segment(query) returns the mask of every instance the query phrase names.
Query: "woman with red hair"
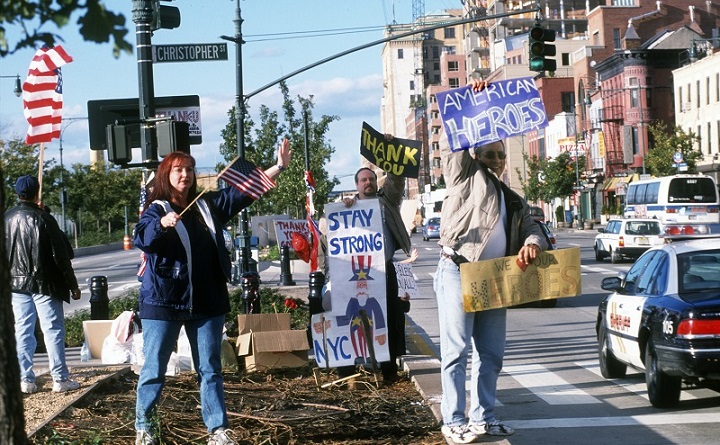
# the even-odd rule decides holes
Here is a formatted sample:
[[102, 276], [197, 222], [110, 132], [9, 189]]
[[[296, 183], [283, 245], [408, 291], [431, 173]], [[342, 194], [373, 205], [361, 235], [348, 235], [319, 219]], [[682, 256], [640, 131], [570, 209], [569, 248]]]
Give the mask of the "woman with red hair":
[[[230, 219], [254, 202], [255, 198], [243, 192], [245, 183], [205, 193], [198, 198], [194, 157], [182, 152], [171, 152], [160, 164], [143, 213], [135, 229], [134, 244], [144, 252], [147, 263], [139, 293], [139, 312], [142, 323], [144, 363], [138, 380], [135, 424], [137, 445], [157, 445], [159, 436], [156, 409], [165, 381], [165, 374], [180, 331], [183, 325], [190, 343], [193, 365], [198, 374], [202, 415], [210, 436], [208, 445], [234, 445], [226, 412], [221, 369], [221, 346], [225, 315], [231, 309], [227, 285], [231, 272], [230, 255], [225, 247], [222, 229]], [[279, 147], [277, 165], [256, 173], [272, 181], [290, 162], [289, 142], [285, 139]]]

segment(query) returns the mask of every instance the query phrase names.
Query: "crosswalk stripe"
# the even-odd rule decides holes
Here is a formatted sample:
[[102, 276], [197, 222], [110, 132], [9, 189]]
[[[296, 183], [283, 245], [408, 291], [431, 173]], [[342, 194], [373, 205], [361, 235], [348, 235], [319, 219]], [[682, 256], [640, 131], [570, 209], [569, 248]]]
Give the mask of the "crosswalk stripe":
[[602, 403], [601, 401], [579, 389], [545, 367], [540, 365], [516, 365], [504, 367], [503, 370], [518, 382], [551, 405], [565, 405], [588, 404]]
[[[645, 381], [641, 383], [629, 383], [624, 380], [626, 379], [605, 379], [616, 385], [621, 387], [642, 397], [647, 400], [649, 400], [647, 393], [647, 387]], [[600, 370], [599, 363], [596, 361], [582, 361], [578, 362], [575, 362], [575, 364], [601, 377], [602, 377]], [[681, 391], [681, 400], [690, 400], [697, 399], [697, 397], [686, 391]]]
[[545, 429], [550, 428], [609, 427], [632, 426], [680, 425], [682, 424], [717, 423], [717, 413], [674, 413], [672, 414], [649, 414], [632, 416], [614, 417], [562, 418], [525, 420], [507, 420], [507, 423], [516, 429]]

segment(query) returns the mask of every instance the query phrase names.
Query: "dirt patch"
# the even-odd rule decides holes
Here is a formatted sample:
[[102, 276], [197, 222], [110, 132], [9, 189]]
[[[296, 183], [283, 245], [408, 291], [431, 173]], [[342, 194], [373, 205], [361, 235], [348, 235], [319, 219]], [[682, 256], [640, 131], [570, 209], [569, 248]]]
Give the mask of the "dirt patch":
[[[406, 375], [393, 384], [377, 387], [371, 375], [362, 375], [353, 385], [343, 384], [324, 389], [319, 387], [310, 366], [302, 368], [250, 374], [239, 373], [225, 374], [225, 391], [228, 414], [237, 442], [243, 444], [405, 444], [436, 445], [445, 444], [435, 417]], [[135, 435], [133, 426], [137, 377], [133, 372], [127, 372], [114, 379], [106, 380], [43, 427], [29, 441], [33, 444], [68, 444], [72, 443], [123, 444], [133, 443]], [[183, 374], [177, 377], [169, 377], [159, 408], [162, 440], [163, 445], [205, 444], [208, 437], [200, 416], [198, 387], [195, 374]], [[25, 397], [26, 416], [40, 416], [37, 405], [58, 406], [57, 394], [49, 392], [49, 388], [42, 387], [41, 392]], [[321, 371], [319, 383], [331, 382], [336, 376]], [[71, 378], [78, 379], [74, 372]]]

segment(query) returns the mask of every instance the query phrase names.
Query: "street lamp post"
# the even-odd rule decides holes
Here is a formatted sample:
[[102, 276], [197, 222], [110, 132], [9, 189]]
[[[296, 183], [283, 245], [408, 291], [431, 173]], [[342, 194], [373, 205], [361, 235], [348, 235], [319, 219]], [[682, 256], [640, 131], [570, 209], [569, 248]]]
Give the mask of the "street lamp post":
[[64, 118], [62, 122], [69, 122], [61, 129], [59, 141], [60, 173], [60, 185], [61, 189], [60, 194], [61, 216], [61, 228], [63, 232], [66, 232], [66, 211], [65, 207], [67, 199], [67, 194], [64, 181], [63, 147], [63, 136], [66, 129], [72, 124], [79, 121], [88, 119], [88, 117], [73, 117], [69, 118]]
[[19, 75], [12, 76], [6, 75], [0, 75], [0, 78], [14, 78], [15, 80], [14, 90], [13, 91], [16, 96], [19, 97], [22, 95], [22, 85], [21, 80]]

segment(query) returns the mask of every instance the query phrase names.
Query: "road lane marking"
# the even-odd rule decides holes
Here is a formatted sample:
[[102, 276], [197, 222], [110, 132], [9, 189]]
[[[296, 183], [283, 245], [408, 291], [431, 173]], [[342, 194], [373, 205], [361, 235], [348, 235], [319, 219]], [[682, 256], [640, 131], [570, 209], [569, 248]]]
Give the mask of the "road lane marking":
[[[575, 362], [575, 364], [595, 374], [603, 379], [612, 383], [640, 396], [645, 399], [649, 400], [647, 393], [647, 387], [643, 377], [642, 383], [628, 383], [627, 378], [615, 379], [606, 379], [601, 375], [599, 364], [597, 361], [578, 361], [580, 362]], [[699, 398], [687, 391], [682, 391], [681, 394], [680, 400], [693, 400]]]
[[603, 402], [579, 389], [545, 367], [540, 365], [516, 365], [503, 367], [503, 371], [550, 405], [563, 405], [592, 404], [601, 403]]
[[630, 416], [614, 417], [561, 418], [523, 420], [509, 420], [505, 421], [515, 429], [537, 429], [560, 428], [581, 428], [588, 427], [592, 428], [605, 427], [634, 426], [649, 426], [691, 424], [717, 424], [719, 419], [717, 413], [674, 413], [670, 414], [650, 414]]

